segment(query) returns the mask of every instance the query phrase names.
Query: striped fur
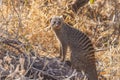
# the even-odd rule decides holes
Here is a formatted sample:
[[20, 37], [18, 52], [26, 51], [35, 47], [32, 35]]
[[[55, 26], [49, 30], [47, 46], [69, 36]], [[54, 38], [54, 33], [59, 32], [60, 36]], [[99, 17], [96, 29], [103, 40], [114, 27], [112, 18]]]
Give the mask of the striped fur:
[[76, 29], [65, 23], [64, 22], [62, 18], [58, 16], [56, 16], [52, 18], [51, 21], [51, 26], [57, 37], [61, 44], [60, 51], [60, 56], [64, 62], [66, 55], [67, 48], [69, 45], [71, 52], [71, 59], [70, 57], [71, 61], [72, 67], [76, 69], [78, 71], [84, 70], [84, 72], [88, 74], [88, 80], [98, 80], [96, 68], [95, 61], [94, 49], [90, 39], [89, 39], [87, 35], [86, 35], [82, 32]]

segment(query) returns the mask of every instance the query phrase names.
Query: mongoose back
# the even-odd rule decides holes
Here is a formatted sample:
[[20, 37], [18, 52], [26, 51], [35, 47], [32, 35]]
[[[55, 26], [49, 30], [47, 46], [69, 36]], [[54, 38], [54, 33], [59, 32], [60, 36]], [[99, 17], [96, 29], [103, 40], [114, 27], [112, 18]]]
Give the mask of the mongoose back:
[[98, 80], [97, 72], [96, 69], [95, 58], [94, 49], [90, 39], [82, 32], [76, 29], [65, 23], [62, 17], [60, 16], [56, 16], [52, 17], [50, 21], [50, 25], [53, 30], [55, 33], [57, 37], [60, 42], [60, 59], [61, 57], [63, 61], [65, 60], [67, 48], [69, 45], [69, 47], [71, 51], [71, 57], [70, 57], [72, 68], [77, 69], [75, 70], [79, 71], [83, 70], [88, 76], [88, 80]]

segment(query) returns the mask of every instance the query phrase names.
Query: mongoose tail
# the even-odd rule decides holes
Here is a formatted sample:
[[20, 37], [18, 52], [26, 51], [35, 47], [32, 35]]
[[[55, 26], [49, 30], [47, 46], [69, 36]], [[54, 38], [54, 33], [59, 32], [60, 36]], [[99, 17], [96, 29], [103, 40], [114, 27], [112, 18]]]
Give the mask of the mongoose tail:
[[98, 80], [98, 76], [96, 66], [96, 61], [95, 57], [94, 50], [90, 50], [92, 51], [87, 55], [86, 54], [86, 58], [87, 62], [86, 60], [86, 66], [85, 73], [87, 74], [88, 78], [88, 80]]
[[87, 68], [86, 66], [86, 73], [88, 76], [88, 80], [98, 80], [98, 74], [97, 76], [96, 65], [94, 64], [93, 63], [90, 67], [90, 64]]

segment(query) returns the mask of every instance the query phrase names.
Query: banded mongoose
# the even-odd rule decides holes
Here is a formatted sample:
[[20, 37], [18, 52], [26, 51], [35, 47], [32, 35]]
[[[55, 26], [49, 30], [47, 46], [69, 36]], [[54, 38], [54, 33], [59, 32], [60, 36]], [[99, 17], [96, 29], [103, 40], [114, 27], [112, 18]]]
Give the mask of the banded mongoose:
[[70, 51], [71, 49], [71, 54], [70, 58], [72, 67], [73, 68], [80, 72], [82, 69], [88, 76], [88, 80], [98, 80], [97, 72], [96, 69], [95, 58], [94, 49], [90, 39], [82, 32], [76, 29], [64, 22], [64, 20], [62, 16], [55, 16], [51, 18], [50, 22], [50, 26], [56, 35], [60, 43], [60, 56], [58, 57], [62, 58], [63, 62], [65, 60], [67, 48], [69, 45]]

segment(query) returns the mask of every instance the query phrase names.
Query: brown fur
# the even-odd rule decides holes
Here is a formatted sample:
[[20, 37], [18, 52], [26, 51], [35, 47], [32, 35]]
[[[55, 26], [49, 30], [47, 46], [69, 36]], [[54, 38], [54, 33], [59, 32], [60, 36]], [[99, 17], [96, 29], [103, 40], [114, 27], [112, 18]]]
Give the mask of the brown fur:
[[51, 27], [55, 33], [57, 37], [60, 42], [60, 59], [61, 57], [64, 62], [66, 55], [68, 45], [69, 46], [71, 51], [71, 55], [70, 60], [71, 58], [71, 63], [72, 67], [78, 71], [79, 71], [83, 70], [86, 74], [87, 72], [88, 78], [88, 80], [98, 80], [97, 72], [96, 69], [95, 60], [94, 49], [90, 39], [82, 32], [76, 29], [65, 23], [64, 22], [63, 18], [59, 16], [56, 16], [51, 19], [51, 23], [50, 25]]

